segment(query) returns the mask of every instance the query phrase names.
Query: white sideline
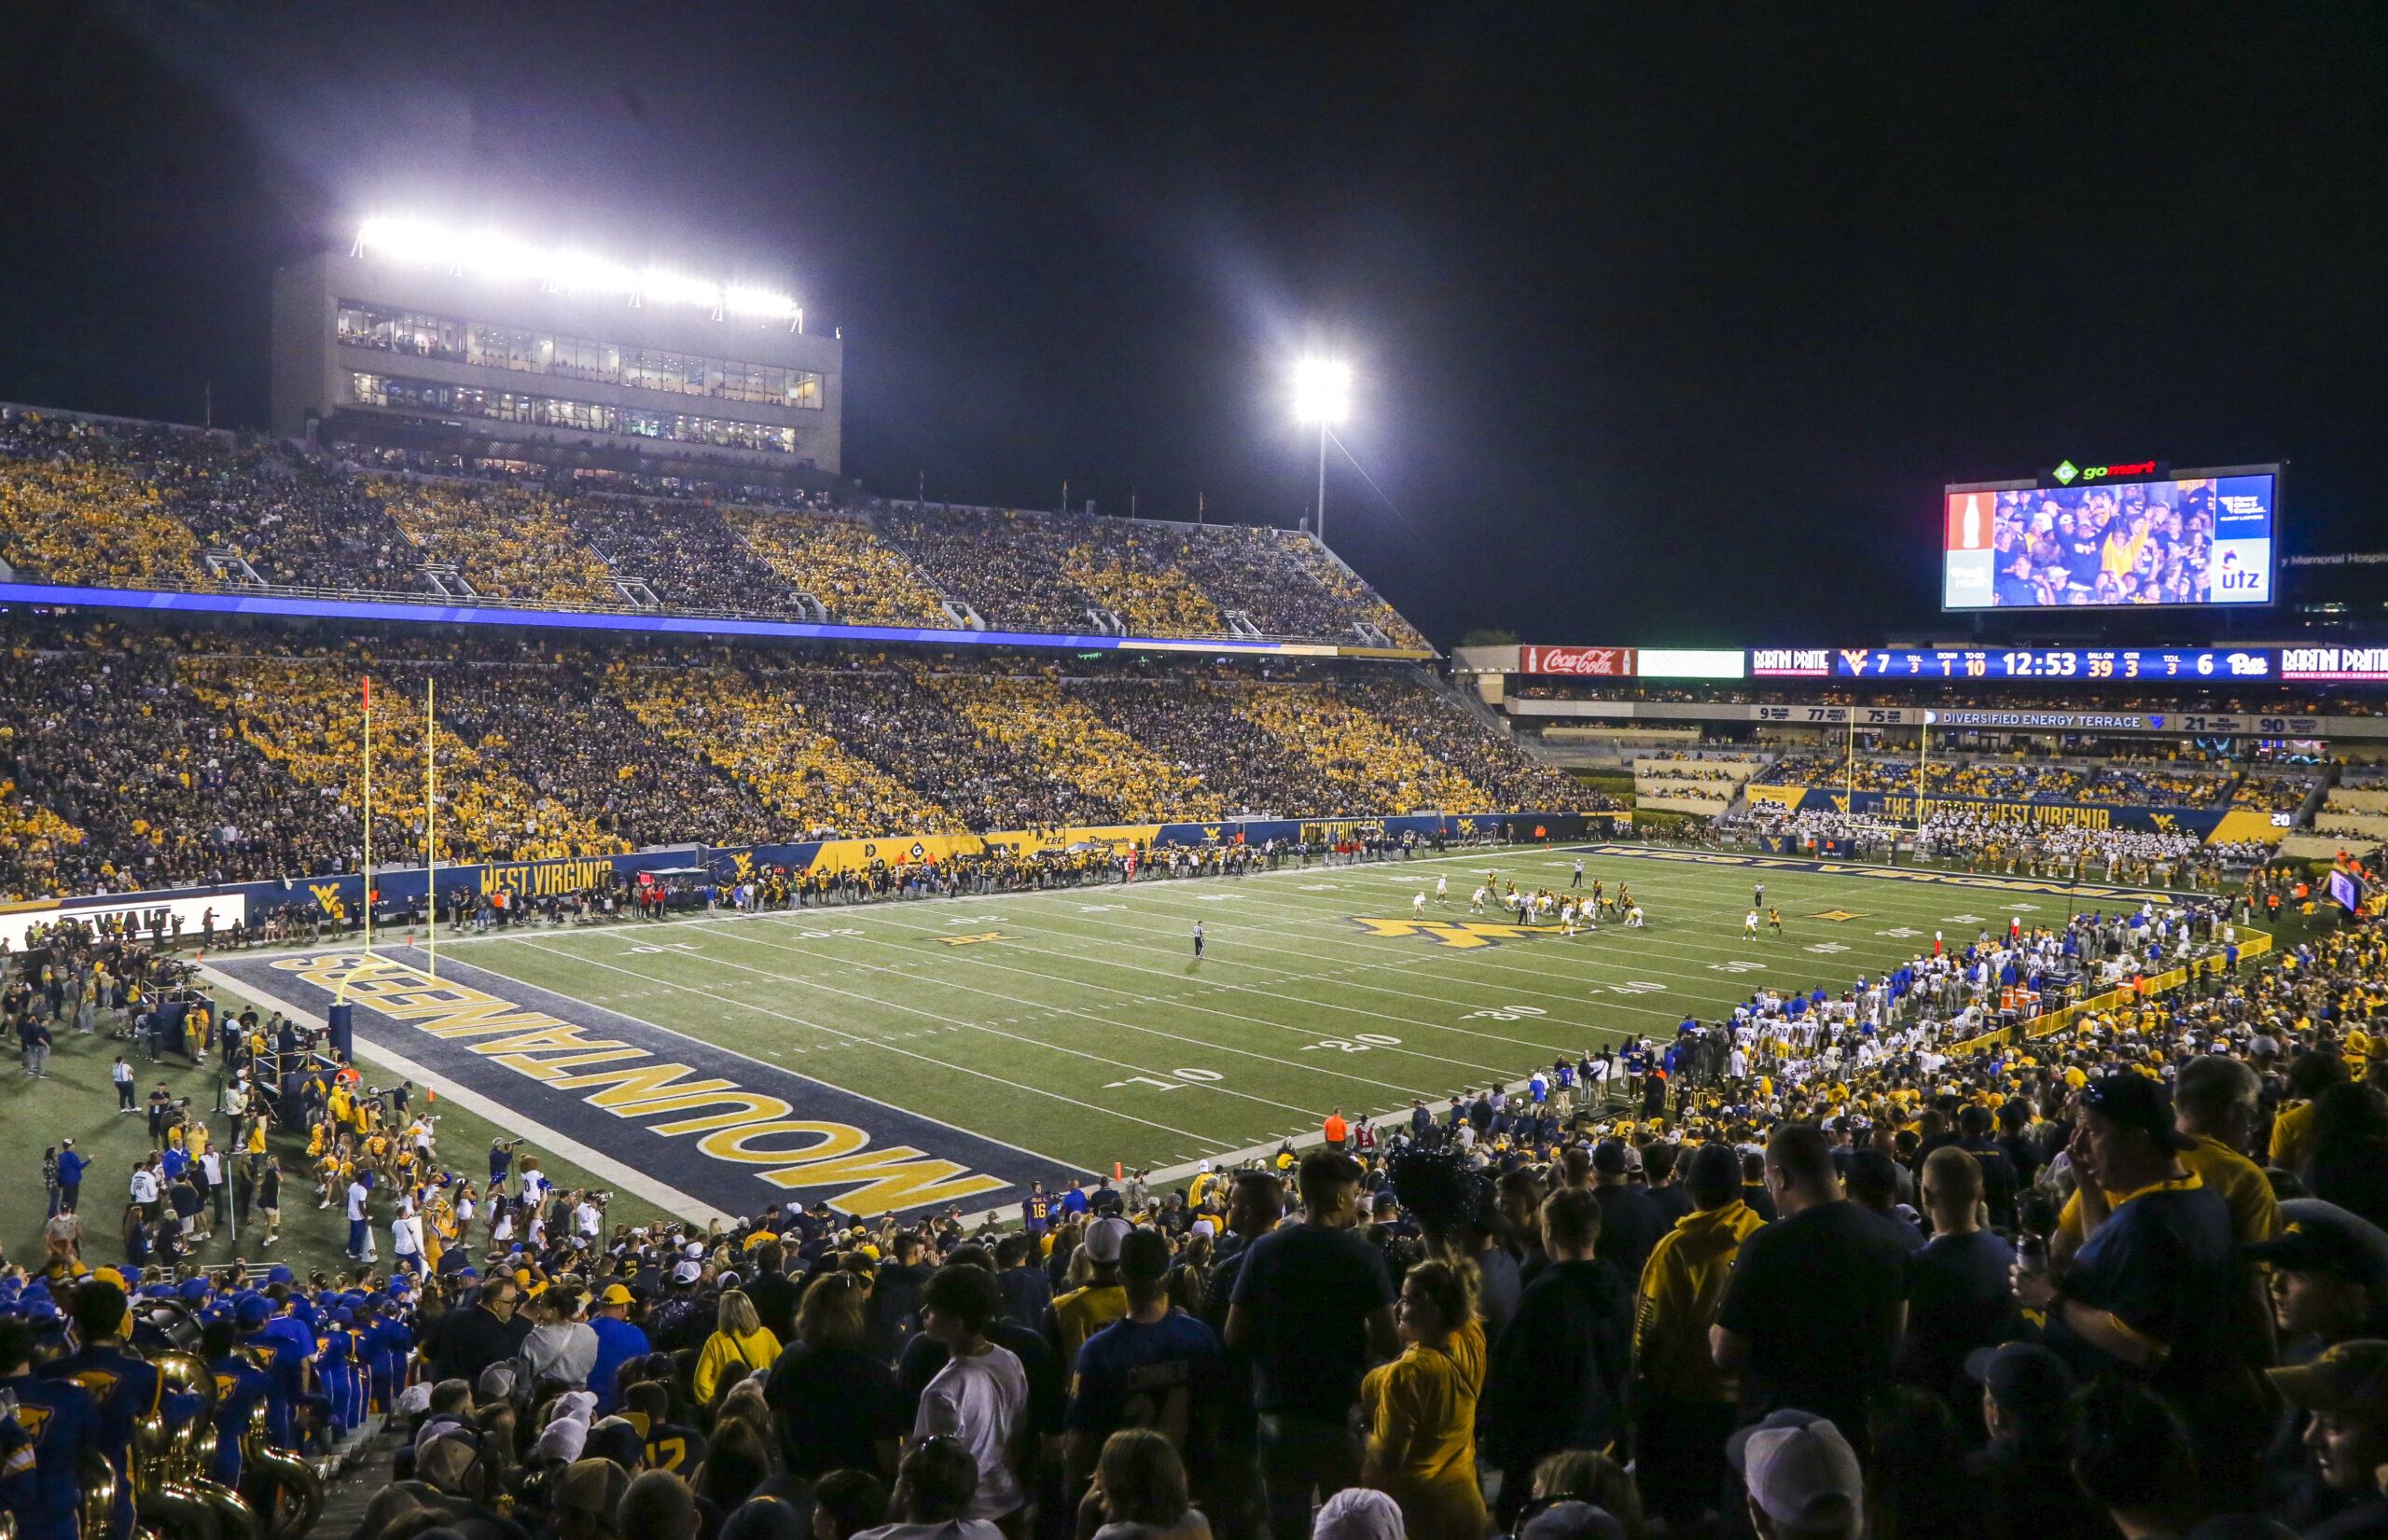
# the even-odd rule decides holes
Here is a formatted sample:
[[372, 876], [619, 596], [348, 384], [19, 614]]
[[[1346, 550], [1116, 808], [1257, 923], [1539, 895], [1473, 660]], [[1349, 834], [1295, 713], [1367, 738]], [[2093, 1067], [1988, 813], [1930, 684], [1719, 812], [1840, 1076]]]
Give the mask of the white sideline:
[[[717, 1219], [728, 1225], [738, 1217], [673, 1188], [613, 1158], [521, 1116], [512, 1109], [397, 1054], [377, 1047], [359, 1036], [354, 1043], [356, 1057], [378, 1064], [537, 1145], [548, 1151], [682, 1219], [703, 1223]], [[236, 995], [257, 999], [312, 1030], [328, 1030], [326, 1020], [268, 991], [225, 974], [211, 964], [200, 964], [199, 972], [216, 987]]]

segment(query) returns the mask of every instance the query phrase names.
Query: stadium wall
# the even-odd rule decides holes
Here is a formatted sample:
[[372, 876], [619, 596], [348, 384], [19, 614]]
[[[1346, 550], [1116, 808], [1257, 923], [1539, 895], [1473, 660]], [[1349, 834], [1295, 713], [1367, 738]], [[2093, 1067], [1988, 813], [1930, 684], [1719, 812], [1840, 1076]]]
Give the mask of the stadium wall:
[[[1250, 819], [1204, 824], [1145, 824], [953, 836], [883, 837], [716, 848], [683, 846], [615, 856], [444, 866], [436, 874], [439, 895], [507, 893], [534, 898], [570, 893], [646, 873], [704, 871], [713, 882], [732, 883], [776, 867], [807, 874], [868, 870], [874, 862], [899, 867], [1005, 850], [1030, 856], [1111, 846], [1188, 847], [1286, 839], [1312, 843], [1368, 838], [1573, 839], [1590, 837], [1595, 825], [1631, 818], [1630, 810], [1609, 812], [1425, 813], [1370, 819]], [[184, 918], [186, 934], [196, 935], [210, 910], [217, 928], [297, 903], [345, 921], [364, 896], [361, 873], [21, 902], [0, 906], [0, 935], [21, 949], [28, 927], [70, 918], [88, 922], [120, 913], [139, 917], [162, 909]], [[423, 867], [385, 864], [379, 869], [378, 913], [425, 896], [430, 874]]]

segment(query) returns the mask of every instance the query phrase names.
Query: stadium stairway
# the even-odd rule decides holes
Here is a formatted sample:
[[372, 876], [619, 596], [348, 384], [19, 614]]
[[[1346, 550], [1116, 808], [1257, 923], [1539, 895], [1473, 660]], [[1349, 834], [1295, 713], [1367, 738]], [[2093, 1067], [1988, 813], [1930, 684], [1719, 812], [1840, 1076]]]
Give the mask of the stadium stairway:
[[373, 1498], [392, 1481], [395, 1452], [405, 1440], [385, 1414], [373, 1414], [356, 1435], [344, 1441], [338, 1453], [339, 1467], [326, 1478], [322, 1510], [308, 1534], [336, 1537], [352, 1534], [361, 1523]]

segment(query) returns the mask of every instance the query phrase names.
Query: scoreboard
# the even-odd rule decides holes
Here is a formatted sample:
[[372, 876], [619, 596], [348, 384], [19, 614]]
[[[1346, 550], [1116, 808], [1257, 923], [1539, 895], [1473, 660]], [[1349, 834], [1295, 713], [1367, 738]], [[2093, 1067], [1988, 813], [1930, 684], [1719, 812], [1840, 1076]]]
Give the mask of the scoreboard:
[[2129, 681], [2266, 679], [2273, 676], [2270, 653], [2260, 649], [1837, 649], [1834, 674], [1845, 678]]

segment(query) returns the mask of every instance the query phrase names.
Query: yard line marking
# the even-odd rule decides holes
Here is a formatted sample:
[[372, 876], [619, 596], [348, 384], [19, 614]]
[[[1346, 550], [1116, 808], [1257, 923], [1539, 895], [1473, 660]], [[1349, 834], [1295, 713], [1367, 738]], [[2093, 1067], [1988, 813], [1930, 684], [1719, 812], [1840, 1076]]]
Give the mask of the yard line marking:
[[[527, 946], [568, 962], [604, 968], [663, 986], [668, 989], [713, 999], [723, 1004], [770, 1016], [832, 1035], [856, 1046], [871, 1046], [897, 1055], [955, 1071], [961, 1074], [1037, 1095], [1088, 1108], [1117, 1117], [1206, 1143], [1215, 1142], [1206, 1136], [1151, 1120], [1145, 1119], [1033, 1086], [1008, 1080], [1003, 1077], [929, 1055], [890, 1047], [884, 1043], [821, 1025], [789, 1014], [729, 999], [715, 992], [624, 969], [592, 959], [582, 958], [544, 946], [535, 941], [518, 937]], [[693, 1041], [706, 1043], [710, 1046], [758, 1063], [752, 1056], [684, 1032], [649, 1022], [645, 1023], [663, 1032]], [[880, 1105], [893, 1107], [894, 1104], [839, 1085], [838, 1089], [861, 1096]], [[1078, 1163], [1041, 1155], [1037, 1158], [1048, 1159], [1058, 1165], [1074, 1166]], [[1025, 1154], [1036, 1154], [1019, 1145], [1001, 1140], [993, 1140]], [[917, 1117], [928, 1116], [909, 1109], [897, 1108]], [[977, 1133], [975, 1130], [964, 1130], [959, 1131]], [[931, 1121], [944, 1122], [932, 1117]]]
[[[995, 1036], [1036, 1047], [1053, 1052], [1145, 1075], [1173, 1074], [1173, 1072], [1106, 1058], [1101, 1055], [1020, 1034], [998, 1032], [986, 1026], [974, 1029]], [[958, 1022], [958, 1019], [894, 1001], [882, 1000], [857, 992], [837, 989], [833, 986], [816, 985], [815, 987], [885, 1009], [899, 1011], [909, 1015], [923, 1016], [937, 1021], [951, 1023]], [[1233, 1090], [1222, 1085], [1196, 1080], [1187, 1084], [1225, 1095], [1254, 1102], [1285, 1110], [1312, 1114], [1312, 1109], [1243, 1091]], [[701, 960], [712, 964], [735, 968], [765, 978], [793, 982], [793, 977], [717, 957], [709, 957]], [[1294, 1061], [1270, 1060], [1268, 1056], [1243, 1050], [1230, 1049], [1217, 1045], [1201, 1044], [1196, 1046], [1211, 1048], [1215, 1051], [1232, 1052], [1293, 1068], [1309, 1068]], [[1009, 999], [1016, 1005], [1024, 1003], [1015, 997], [1004, 996], [993, 991], [978, 991], [996, 998]], [[1366, 1083], [1383, 1086], [1396, 1089], [1410, 1089], [1395, 1083], [1367, 1081]], [[858, 964], [877, 972], [890, 972], [895, 971], [873, 964]], [[1103, 1022], [1099, 1024], [1115, 1028], [1123, 1027], [1125, 1023]], [[1059, 1099], [1073, 1101], [1075, 1104], [1094, 1105], [1090, 1103], [1076, 1103], [1073, 1098], [1062, 1097]], [[1173, 1034], [1152, 1033], [1158, 1036], [1173, 1036]], [[1175, 1041], [1186, 1042], [1189, 1040], [1176, 1037]], [[654, 979], [653, 981], [669, 983], [669, 980]], [[570, 956], [566, 953], [556, 952], [558, 956]], [[694, 992], [712, 993], [708, 990]], [[1359, 1076], [1350, 1076], [1355, 1079], [1365, 1079]], [[1182, 1132], [1186, 1131], [1173, 1130], [1170, 1131]], [[761, 1009], [750, 1006], [748, 1009]], [[1020, 1019], [1010, 1019], [1015, 1022]], [[1148, 1029], [1131, 1029], [1141, 1031]]]
[[[1396, 1017], [1376, 1012], [1359, 1011], [1375, 1019], [1427, 1029], [1454, 1031], [1460, 1034], [1519, 1046], [1538, 1047], [1543, 1045], [1501, 1034], [1448, 1027], [1442, 1023], [1409, 1018]], [[1273, 1030], [1313, 1035], [1318, 1029], [1298, 1024], [1280, 1022], [1210, 1006], [1185, 1003], [1182, 1007]], [[1304, 1007], [1360, 1010], [1356, 1007], [1338, 1006], [1330, 1002], [1317, 1002], [1246, 985], [1218, 986], [1208, 992], [1217, 993], [1234, 992], [1257, 994]], [[1098, 980], [1083, 980], [1069, 977], [1064, 980], [1074, 987], [1099, 989], [1121, 995], [1127, 999], [1146, 1005], [1179, 1004], [1181, 997], [1174, 995], [1145, 995]], [[1399, 1047], [1386, 1047], [1383, 1051], [1398, 1055], [1403, 1054], [1490, 1073], [1502, 1073], [1500, 1067]], [[1062, 976], [1033, 973], [1003, 964], [995, 958], [984, 955], [956, 958], [954, 962], [1005, 972], [1020, 973], [1033, 978], [1054, 978]], [[1121, 963], [1116, 960], [1104, 960], [1095, 964], [1110, 971], [1128, 971], [1167, 976], [1171, 970]], [[1061, 951], [1020, 945], [1009, 950], [1015, 952], [1025, 952], [1035, 955], [1062, 956]], [[940, 978], [930, 981], [952, 988], [970, 988]], [[1215, 1046], [1202, 1039], [1183, 1038], [1182, 1040], [1206, 1047]], [[1394, 1089], [1409, 1090], [1415, 1095], [1415, 1088], [1403, 1088], [1395, 1085]], [[1369, 1081], [1367, 1083], [1382, 1085], [1386, 1082]], [[1159, 1030], [1132, 1028], [1131, 1030]], [[1176, 1034], [1160, 1034], [1169, 1037]]]

